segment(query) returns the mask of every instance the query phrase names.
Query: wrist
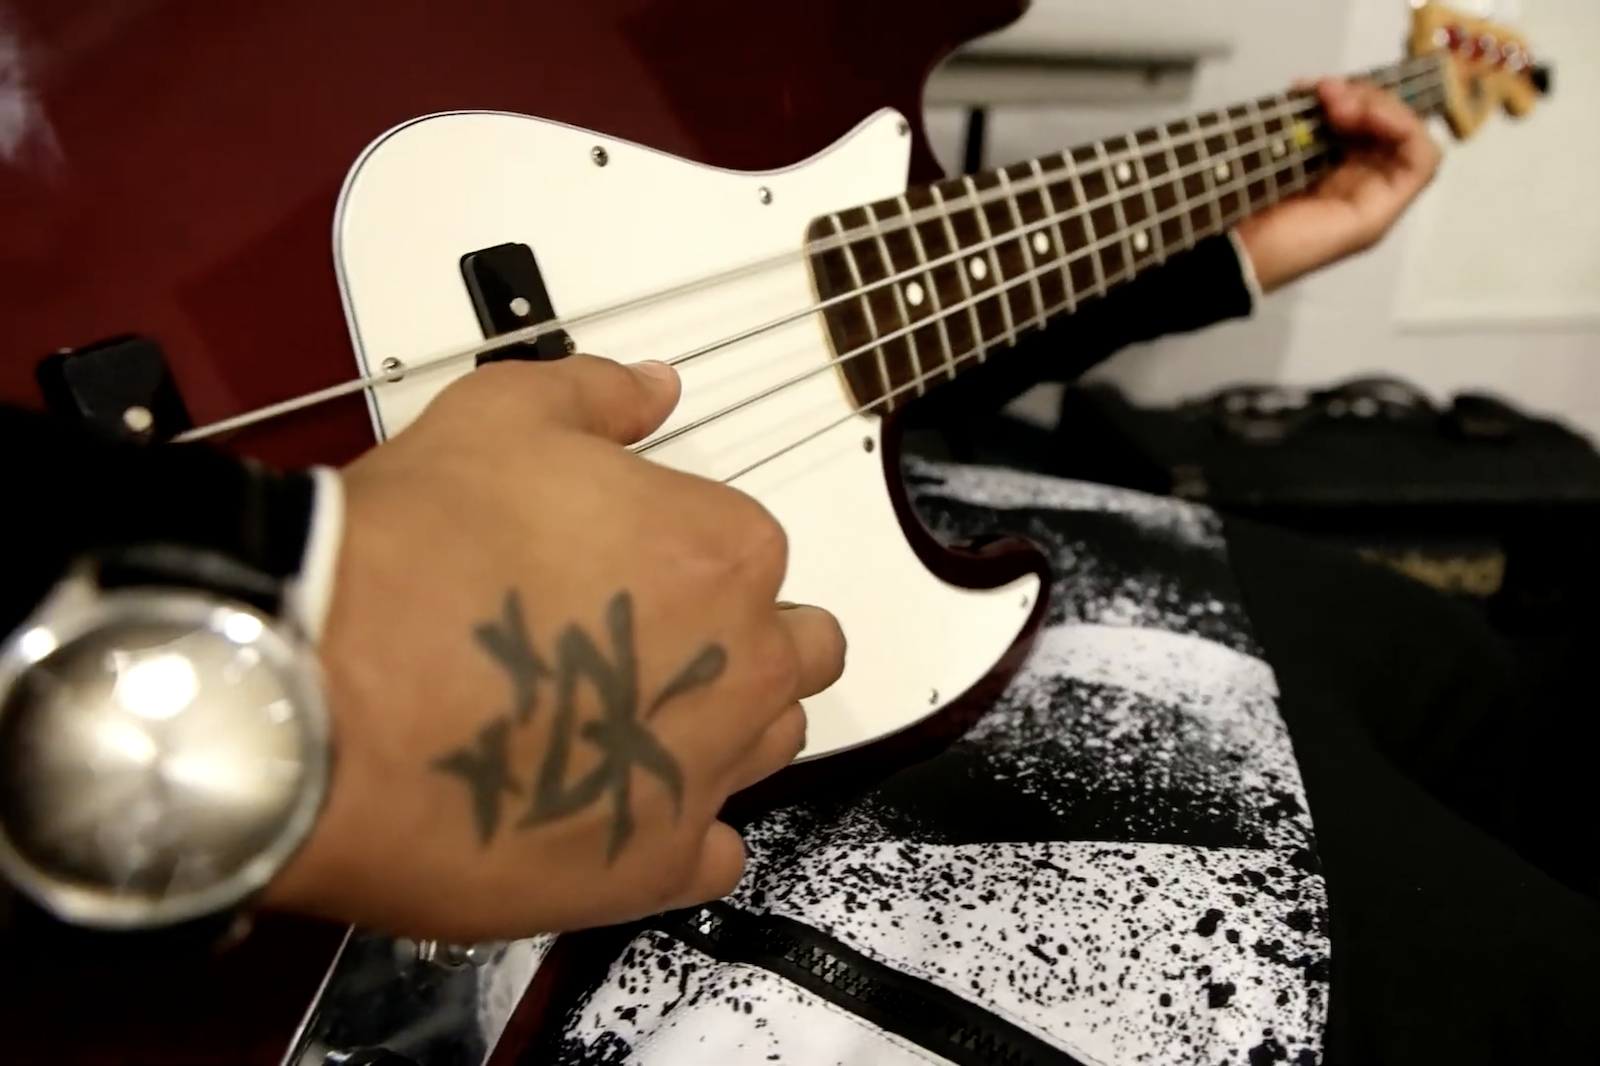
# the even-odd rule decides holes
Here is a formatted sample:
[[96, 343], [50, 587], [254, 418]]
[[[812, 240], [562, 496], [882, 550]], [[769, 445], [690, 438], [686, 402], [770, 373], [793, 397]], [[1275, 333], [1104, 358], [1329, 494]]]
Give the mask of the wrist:
[[[148, 518], [129, 518], [127, 534], [81, 556], [6, 643], [0, 658], [0, 692], [8, 729], [2, 754], [8, 766], [41, 766], [40, 751], [52, 754], [52, 771], [28, 776], [31, 799], [9, 810], [4, 832], [7, 880], [65, 923], [107, 928], [152, 929], [231, 920], [261, 898], [269, 881], [308, 841], [323, 806], [333, 745], [314, 650], [325, 617], [343, 521], [341, 485], [331, 472], [283, 475], [247, 464], [211, 464], [237, 488], [233, 508], [192, 509], [155, 534]], [[121, 740], [114, 755], [75, 751], [83, 721]], [[162, 881], [161, 871], [174, 864], [189, 875]], [[56, 811], [54, 822], [33, 817], [27, 811]], [[62, 855], [90, 856], [68, 869]], [[107, 788], [120, 802], [104, 803]]]
[[1237, 227], [1228, 231], [1227, 236], [1234, 249], [1239, 265], [1242, 279], [1251, 297], [1252, 311], [1258, 306], [1266, 293], [1261, 282], [1250, 250]]
[[1255, 285], [1255, 291], [1260, 297], [1272, 293], [1298, 276], [1287, 261], [1284, 249], [1280, 248], [1269, 227], [1261, 225], [1258, 217], [1250, 217], [1240, 222], [1231, 233], [1240, 250], [1242, 267]]
[[331, 607], [339, 559], [344, 537], [346, 505], [342, 475], [332, 468], [318, 467], [308, 472], [313, 481], [313, 500], [298, 570], [293, 579], [292, 608], [296, 622], [313, 646], [320, 643]]

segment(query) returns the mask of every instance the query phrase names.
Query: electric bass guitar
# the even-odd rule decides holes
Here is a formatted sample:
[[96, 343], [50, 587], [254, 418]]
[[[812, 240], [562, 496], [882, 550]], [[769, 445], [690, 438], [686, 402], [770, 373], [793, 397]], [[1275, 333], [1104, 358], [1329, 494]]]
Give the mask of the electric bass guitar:
[[[945, 5], [901, 3], [515, 3], [510, 0], [285, 0], [266, 7], [165, 2], [16, 0], [0, 12], [0, 400], [56, 406], [110, 434], [170, 447], [201, 440], [279, 464], [338, 463], [404, 429], [448, 383], [495, 358], [556, 359], [574, 350], [674, 363], [684, 382], [679, 409], [637, 452], [753, 494], [784, 524], [792, 550], [784, 598], [828, 605], [851, 638], [851, 661], [839, 683], [808, 702], [807, 762], [821, 767], [875, 743], [958, 721], [1006, 680], [1044, 616], [1049, 569], [1039, 552], [1016, 540], [962, 552], [937, 543], [912, 514], [898, 477], [897, 411], [1253, 212], [1311, 187], [1340, 153], [1309, 92], [1286, 92], [981, 173], [942, 180], [921, 130], [921, 87], [933, 66], [963, 41], [1015, 19], [1021, 0]], [[407, 967], [395, 968], [391, 941], [352, 938], [289, 1057], [298, 1066], [321, 1066], [378, 1048], [456, 1063], [488, 1053], [476, 1013], [472, 1039], [440, 1043], [445, 1001], [483, 985], [481, 965], [538, 970], [535, 946], [413, 946]], [[1467, 137], [1497, 108], [1526, 114], [1540, 92], [1540, 70], [1520, 35], [1429, 4], [1417, 10], [1409, 59], [1366, 75]], [[329, 1012], [351, 992], [409, 1006], [353, 1026]], [[393, 972], [373, 986], [372, 964]]]

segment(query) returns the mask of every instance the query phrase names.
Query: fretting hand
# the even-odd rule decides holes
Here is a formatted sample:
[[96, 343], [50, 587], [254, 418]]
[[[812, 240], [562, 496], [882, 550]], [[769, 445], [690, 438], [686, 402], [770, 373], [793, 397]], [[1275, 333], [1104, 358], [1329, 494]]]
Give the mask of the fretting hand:
[[836, 621], [821, 609], [775, 604], [787, 561], [784, 532], [760, 505], [733, 489], [653, 464], [622, 447], [653, 432], [678, 402], [677, 377], [660, 363], [636, 368], [578, 355], [555, 363], [499, 363], [479, 370], [442, 392], [415, 424], [346, 470], [347, 523], [331, 614], [322, 649], [339, 750], [328, 806], [307, 846], [268, 893], [268, 903], [405, 934], [471, 941], [613, 923], [716, 898], [732, 890], [744, 866], [741, 838], [716, 816], [728, 796], [789, 764], [804, 744], [805, 720], [799, 700], [829, 686], [842, 672], [844, 645]]
[[1392, 93], [1370, 84], [1326, 78], [1315, 85], [1331, 126], [1346, 143], [1343, 163], [1308, 192], [1282, 202], [1240, 223], [1237, 229], [1263, 289], [1269, 292], [1317, 269], [1370, 248], [1384, 236], [1435, 175], [1442, 155], [1424, 123]]

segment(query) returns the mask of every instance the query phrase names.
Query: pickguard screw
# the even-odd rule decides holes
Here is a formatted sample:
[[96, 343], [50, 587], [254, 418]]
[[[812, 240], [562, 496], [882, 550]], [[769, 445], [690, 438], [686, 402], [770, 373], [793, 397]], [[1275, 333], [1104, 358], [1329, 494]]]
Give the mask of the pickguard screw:
[[758, 191], [758, 197], [763, 206], [772, 203], [772, 194], [769, 188], [765, 187], [761, 187]]
[[591, 151], [590, 155], [591, 159], [595, 165], [602, 167], [606, 166], [609, 161], [609, 155], [605, 148], [596, 145]]
[[563, 344], [564, 350], [568, 355], [575, 354], [578, 350], [578, 346], [574, 339], [569, 335], [565, 337]]
[[932, 705], [936, 705], [939, 700], [939, 694], [937, 690], [933, 690], [930, 695], [929, 704]]
[[865, 452], [870, 453], [874, 451], [875, 445], [873, 440], [870, 436], [863, 439], [863, 447]]
[[1030, 600], [1030, 596], [1024, 595], [1021, 600], [1021, 606], [1025, 608], [1029, 606]]
[[380, 367], [384, 374], [388, 376], [388, 380], [392, 382], [403, 380], [404, 363], [399, 359], [394, 357], [390, 357], [383, 360]]
[[897, 123], [897, 131], [900, 136], [906, 136], [910, 133], [909, 123], [903, 119]]

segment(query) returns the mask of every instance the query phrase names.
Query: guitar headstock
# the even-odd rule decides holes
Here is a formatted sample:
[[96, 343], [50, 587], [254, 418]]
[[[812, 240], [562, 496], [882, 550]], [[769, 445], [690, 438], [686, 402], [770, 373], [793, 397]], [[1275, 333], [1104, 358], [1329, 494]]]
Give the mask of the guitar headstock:
[[1531, 112], [1540, 97], [1550, 90], [1550, 68], [1537, 62], [1526, 38], [1513, 29], [1483, 18], [1470, 16], [1429, 0], [1412, 0], [1414, 10], [1410, 50], [1412, 56], [1442, 55], [1445, 84], [1444, 114], [1458, 140], [1469, 138], [1498, 108], [1519, 117]]

